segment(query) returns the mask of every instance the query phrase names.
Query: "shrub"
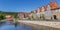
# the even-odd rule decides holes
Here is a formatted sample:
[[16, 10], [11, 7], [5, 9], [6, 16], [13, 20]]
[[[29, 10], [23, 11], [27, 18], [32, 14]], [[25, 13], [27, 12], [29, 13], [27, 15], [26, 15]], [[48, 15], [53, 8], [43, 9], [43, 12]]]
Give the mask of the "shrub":
[[4, 15], [0, 15], [0, 20], [6, 19], [5, 18], [5, 16]]

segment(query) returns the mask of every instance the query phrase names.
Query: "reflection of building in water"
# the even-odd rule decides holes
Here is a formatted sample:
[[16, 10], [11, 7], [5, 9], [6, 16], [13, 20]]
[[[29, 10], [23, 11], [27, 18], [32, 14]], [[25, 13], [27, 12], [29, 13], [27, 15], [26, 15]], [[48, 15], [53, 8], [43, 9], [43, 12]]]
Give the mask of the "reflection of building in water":
[[6, 22], [9, 24], [13, 24], [14, 22], [15, 21], [13, 16], [11, 15], [6, 15]]

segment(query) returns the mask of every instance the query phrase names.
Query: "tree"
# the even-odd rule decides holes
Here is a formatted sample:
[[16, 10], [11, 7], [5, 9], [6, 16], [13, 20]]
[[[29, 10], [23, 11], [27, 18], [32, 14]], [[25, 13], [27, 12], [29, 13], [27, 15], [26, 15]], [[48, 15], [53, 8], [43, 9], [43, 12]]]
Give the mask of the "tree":
[[18, 24], [19, 24], [17, 20], [16, 19], [14, 23], [15, 29], [16, 30], [18, 30], [16, 28]]
[[32, 15], [32, 19], [34, 19], [34, 15]]
[[18, 18], [18, 15], [16, 14], [15, 13], [14, 18]]
[[5, 18], [5, 16], [4, 15], [0, 15], [0, 20], [6, 19]]
[[41, 17], [43, 19], [45, 19], [45, 17], [43, 13]]

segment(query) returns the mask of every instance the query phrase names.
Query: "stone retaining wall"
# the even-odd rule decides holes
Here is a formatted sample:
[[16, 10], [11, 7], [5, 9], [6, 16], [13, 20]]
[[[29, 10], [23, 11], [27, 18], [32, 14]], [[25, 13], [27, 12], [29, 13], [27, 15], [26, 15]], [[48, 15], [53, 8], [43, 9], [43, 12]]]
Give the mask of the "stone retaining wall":
[[21, 23], [19, 24], [24, 24], [21, 26], [27, 27], [25, 26], [29, 26], [33, 29], [31, 30], [60, 30], [60, 29], [47, 26], [40, 25], [32, 24]]
[[[60, 29], [51, 27], [41, 25], [31, 24], [25, 24], [25, 27], [27, 25], [31, 27], [32, 29], [33, 30], [60, 30]], [[22, 24], [22, 23], [21, 22], [21, 24]], [[23, 22], [23, 24], [24, 24], [24, 23]]]

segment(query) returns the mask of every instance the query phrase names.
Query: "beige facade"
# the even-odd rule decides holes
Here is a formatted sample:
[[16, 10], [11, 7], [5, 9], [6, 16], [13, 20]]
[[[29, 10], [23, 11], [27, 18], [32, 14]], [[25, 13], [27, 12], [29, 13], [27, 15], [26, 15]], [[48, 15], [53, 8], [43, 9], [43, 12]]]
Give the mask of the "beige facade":
[[39, 13], [41, 9], [39, 8], [38, 7], [37, 13]]
[[23, 19], [24, 17], [24, 13], [20, 12], [22, 13], [18, 13], [19, 19]]

